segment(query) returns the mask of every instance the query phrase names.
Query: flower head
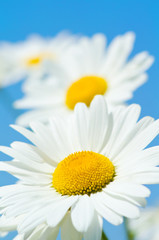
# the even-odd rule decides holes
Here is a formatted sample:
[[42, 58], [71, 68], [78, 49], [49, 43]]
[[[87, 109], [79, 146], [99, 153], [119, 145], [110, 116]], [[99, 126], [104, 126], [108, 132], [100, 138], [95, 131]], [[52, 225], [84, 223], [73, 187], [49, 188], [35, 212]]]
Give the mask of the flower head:
[[53, 72], [50, 71], [53, 69], [54, 65], [58, 65], [61, 58], [65, 53], [65, 52], [69, 47], [75, 40], [73, 36], [63, 33], [62, 33], [53, 38], [43, 38], [37, 35], [30, 37], [24, 41], [16, 43], [0, 43], [0, 62], [1, 66], [0, 73], [0, 86], [4, 87], [14, 83], [25, 78], [25, 77], [29, 78], [29, 77], [33, 76], [33, 78], [38, 78], [46, 72], [50, 73], [53, 77]]
[[[159, 133], [159, 120], [155, 121], [151, 117], [146, 117], [138, 121], [140, 110], [139, 105], [132, 105], [128, 107], [120, 107], [112, 112], [108, 112], [106, 101], [103, 96], [96, 96], [88, 109], [85, 104], [80, 103], [76, 105], [74, 113], [67, 118], [57, 118], [50, 120], [50, 125], [45, 125], [39, 122], [33, 122], [31, 125], [31, 131], [19, 126], [13, 127], [31, 141], [35, 145], [18, 142], [11, 143], [11, 148], [1, 146], [0, 150], [14, 158], [14, 161], [4, 162], [0, 162], [0, 169], [9, 172], [19, 179], [18, 184], [1, 188], [1, 196], [0, 205], [2, 213], [9, 217], [14, 217], [23, 215], [23, 219], [18, 225], [18, 229], [19, 233], [26, 234], [32, 231], [40, 225], [45, 223], [53, 229], [61, 227], [62, 231], [62, 239], [66, 239], [67, 234], [70, 232], [77, 235], [79, 239], [92, 240], [100, 240], [101, 236], [103, 218], [115, 225], [121, 224], [123, 220], [123, 216], [130, 218], [135, 218], [140, 216], [139, 206], [145, 206], [145, 197], [149, 196], [150, 190], [142, 184], [151, 184], [159, 182], [159, 169], [157, 166], [159, 163], [159, 147], [145, 148]], [[64, 224], [65, 219], [69, 214], [69, 220]]]
[[16, 108], [21, 108], [34, 109], [31, 111], [26, 113], [18, 118], [17, 122], [18, 124], [27, 125], [31, 121], [36, 119], [44, 121], [53, 114], [57, 113], [65, 116], [71, 113], [77, 103], [82, 102], [89, 106], [94, 96], [100, 94], [104, 96], [109, 104], [110, 107], [114, 107], [123, 104], [129, 99], [131, 99], [133, 95], [133, 91], [145, 82], [147, 78], [146, 70], [150, 67], [153, 62], [153, 57], [146, 52], [139, 53], [135, 57], [128, 61], [128, 57], [132, 50], [135, 36], [131, 31], [121, 36], [116, 37], [109, 46], [110, 47], [106, 48], [106, 37], [102, 34], [95, 34], [92, 38], [82, 37], [72, 46], [62, 59], [60, 63], [60, 75], [58, 69], [52, 78], [52, 81], [50, 75], [45, 74], [43, 78], [32, 79], [25, 84], [24, 90], [25, 94], [24, 98], [14, 103]]

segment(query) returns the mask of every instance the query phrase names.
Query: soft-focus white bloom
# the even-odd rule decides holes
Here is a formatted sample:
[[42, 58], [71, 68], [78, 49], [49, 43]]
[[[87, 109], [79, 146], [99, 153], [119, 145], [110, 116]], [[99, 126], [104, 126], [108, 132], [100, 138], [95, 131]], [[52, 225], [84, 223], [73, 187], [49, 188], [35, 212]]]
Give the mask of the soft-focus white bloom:
[[[62, 240], [70, 239], [70, 232], [71, 230], [73, 239], [82, 239], [82, 234], [85, 240], [101, 240], [102, 220], [104, 218], [111, 223], [115, 225], [121, 224], [123, 220], [123, 216], [130, 218], [137, 218], [140, 214], [139, 207], [146, 204], [145, 197], [149, 196], [150, 190], [142, 184], [152, 184], [159, 183], [159, 168], [155, 166], [159, 165], [159, 147], [145, 148], [159, 133], [159, 120], [154, 121], [151, 117], [146, 117], [138, 121], [140, 110], [139, 105], [132, 105], [128, 107], [119, 107], [109, 114], [105, 99], [101, 96], [96, 96], [88, 109], [85, 104], [80, 103], [76, 105], [74, 112], [67, 119], [61, 118], [57, 118], [50, 120], [50, 125], [45, 125], [39, 122], [33, 122], [31, 125], [31, 131], [19, 126], [12, 126], [18, 131], [31, 141], [35, 145], [19, 142], [13, 142], [10, 147], [1, 147], [0, 150], [14, 158], [14, 161], [4, 162], [0, 162], [0, 170], [9, 172], [20, 180], [17, 184], [0, 188], [0, 213], [8, 217], [14, 217], [23, 215], [23, 219], [18, 225], [18, 230], [20, 234], [28, 234], [40, 225], [45, 223], [52, 228], [57, 228], [62, 225]], [[63, 225], [63, 221], [67, 214], [70, 214], [70, 220]]]
[[1, 43], [0, 46], [0, 86], [4, 87], [14, 83], [26, 77], [33, 76], [39, 77], [45, 73], [43, 72], [49, 72], [53, 68], [55, 63], [56, 68], [61, 58], [69, 47], [73, 43], [75, 39], [73, 36], [63, 33], [62, 33], [53, 38], [43, 38], [37, 35], [28, 37], [25, 41], [14, 43]]
[[141, 216], [140, 218], [136, 220], [132, 220], [128, 222], [129, 224], [129, 228], [132, 232], [134, 235], [136, 240], [158, 240], [159, 238], [159, 207], [150, 207], [142, 211]]
[[52, 78], [50, 73], [48, 78], [47, 74], [45, 74], [44, 78], [36, 77], [25, 84], [24, 90], [25, 94], [24, 98], [15, 103], [15, 107], [20, 108], [34, 109], [19, 117], [16, 123], [23, 125], [28, 125], [29, 122], [36, 119], [44, 121], [54, 113], [58, 113], [65, 116], [73, 110], [76, 103], [83, 102], [88, 106], [95, 95], [102, 94], [106, 98], [109, 105], [113, 107], [123, 103], [132, 97], [134, 90], [144, 83], [147, 79], [147, 75], [145, 72], [151, 65], [154, 59], [146, 52], [141, 52], [128, 61], [128, 58], [132, 50], [134, 43], [134, 33], [129, 32], [121, 36], [116, 37], [106, 49], [106, 37], [102, 34], [95, 34], [92, 38], [85, 37], [81, 37], [68, 52], [61, 61], [61, 69], [59, 75], [56, 68], [56, 73]]

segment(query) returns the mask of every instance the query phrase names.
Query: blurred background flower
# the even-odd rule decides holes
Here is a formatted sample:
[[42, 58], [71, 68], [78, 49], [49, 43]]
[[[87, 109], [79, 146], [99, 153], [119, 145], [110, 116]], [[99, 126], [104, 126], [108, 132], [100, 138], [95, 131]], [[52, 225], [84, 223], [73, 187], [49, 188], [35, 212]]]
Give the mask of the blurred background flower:
[[[86, 1], [62, 0], [61, 1], [55, 0], [42, 1], [38, 0], [31, 1], [9, 0], [5, 0], [0, 3], [0, 42], [8, 41], [14, 44], [20, 41], [25, 41], [30, 35], [35, 34], [48, 38], [55, 37], [60, 31], [67, 30], [74, 34], [81, 34], [89, 37], [98, 32], [104, 33], [107, 36], [109, 44], [115, 36], [122, 34], [128, 31], [134, 31], [136, 35], [137, 39], [133, 53], [129, 56], [132, 57], [139, 52], [146, 50], [152, 54], [155, 58], [155, 62], [148, 72], [149, 77], [148, 82], [136, 91], [133, 98], [127, 103], [137, 103], [141, 105], [142, 109], [142, 116], [149, 115], [155, 118], [159, 118], [159, 108], [158, 110], [159, 96], [158, 92], [159, 86], [159, 52], [158, 48], [159, 38], [159, 21], [158, 12], [159, 4], [157, 0], [152, 2], [148, 0], [135, 1], [117, 0], [90, 0]], [[16, 139], [24, 141], [24, 138], [7, 126], [14, 123], [17, 117], [26, 111], [13, 109], [13, 102], [23, 97], [21, 90], [23, 81], [16, 84], [0, 90], [0, 111], [1, 115], [0, 122], [0, 145], [8, 145]], [[124, 226], [114, 227], [105, 221], [104, 228], [111, 240], [116, 239], [120, 236], [120, 240], [126, 240]], [[15, 182], [15, 178], [1, 171], [0, 176], [0, 186]], [[152, 206], [158, 196], [159, 186], [151, 186], [152, 195], [148, 200], [148, 205]], [[8, 160], [9, 158], [1, 153], [0, 156], [1, 160]], [[159, 137], [155, 139], [151, 145], [157, 145], [159, 141]], [[13, 239], [14, 233], [3, 239]], [[1, 63], [2, 66], [6, 63]], [[0, 76], [2, 75], [0, 69]]]
[[135, 220], [128, 221], [128, 224], [131, 234], [135, 236], [134, 240], [158, 240], [159, 238], [159, 206], [152, 206], [148, 208], [147, 208], [142, 211], [141, 216], [140, 218], [134, 221]]
[[43, 38], [37, 35], [30, 36], [29, 38], [23, 41], [15, 43], [4, 42], [0, 43], [0, 62], [1, 66], [0, 71], [0, 86], [3, 87], [10, 85], [25, 78], [29, 79], [33, 75], [34, 78], [38, 78], [46, 73], [46, 66], [50, 66], [50, 64], [52, 69], [56, 66], [70, 46], [72, 46], [76, 38], [64, 32], [60, 34], [53, 38]]
[[[146, 52], [141, 52], [129, 61], [127, 59], [133, 48], [135, 38], [135, 34], [132, 32], [127, 32], [126, 34], [115, 37], [115, 38], [108, 47], [107, 44], [107, 40], [105, 35], [101, 34], [96, 34], [91, 38], [84, 36], [78, 39], [78, 41], [72, 43], [72, 47], [67, 46], [59, 62], [58, 66], [51, 66], [48, 64], [40, 67], [45, 69], [44, 73], [37, 77], [35, 74], [28, 80], [24, 84], [24, 98], [15, 102], [14, 106], [18, 108], [31, 108], [32, 110], [17, 118], [17, 124], [28, 126], [29, 122], [35, 120], [40, 120], [46, 122], [48, 118], [52, 115], [58, 114], [65, 117], [70, 114], [78, 102], [82, 102], [89, 106], [94, 96], [100, 94], [105, 97], [109, 105], [109, 109], [112, 109], [117, 106], [125, 104], [125, 102], [133, 97], [133, 92], [146, 81], [148, 77], [145, 71], [151, 66], [155, 59]], [[47, 65], [51, 67], [52, 71], [48, 73], [48, 69]], [[66, 41], [64, 37], [63, 41]]]

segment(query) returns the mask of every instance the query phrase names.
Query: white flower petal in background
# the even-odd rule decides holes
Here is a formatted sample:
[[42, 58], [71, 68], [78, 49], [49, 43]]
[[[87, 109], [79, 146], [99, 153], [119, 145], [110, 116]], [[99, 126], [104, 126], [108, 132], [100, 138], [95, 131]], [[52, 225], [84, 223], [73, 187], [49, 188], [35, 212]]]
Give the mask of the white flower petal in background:
[[155, 59], [146, 52], [141, 52], [131, 59], [129, 61], [129, 56], [133, 48], [135, 36], [133, 32], [128, 32], [129, 33], [116, 37], [108, 47], [106, 47], [106, 37], [102, 34], [95, 34], [92, 38], [84, 37], [80, 37], [77, 42], [71, 46], [60, 62], [60, 68], [54, 69], [54, 75], [52, 76], [46, 72], [43, 76], [34, 76], [29, 79], [24, 86], [24, 98], [15, 102], [14, 106], [17, 108], [26, 109], [31, 109], [31, 110], [18, 118], [16, 123], [23, 125], [28, 126], [29, 122], [37, 119], [41, 121], [46, 121], [46, 119], [52, 115], [57, 113], [60, 115], [65, 116], [71, 113], [77, 103], [82, 102], [89, 106], [94, 96], [101, 94], [106, 98], [110, 108], [121, 104], [125, 104], [126, 101], [132, 98], [134, 90], [143, 84], [147, 79], [147, 75], [145, 72], [152, 64]]
[[31, 36], [24, 41], [19, 42], [15, 43], [10, 43], [4, 42], [0, 43], [0, 87], [4, 87], [12, 84], [27, 77], [33, 76], [33, 78], [37, 78], [44, 74], [44, 72], [48, 74], [54, 75], [53, 73], [54, 65], [57, 67], [59, 63], [60, 59], [65, 53], [75, 40], [75, 37], [63, 32], [54, 37], [50, 38], [43, 38], [37, 35]]
[[[19, 179], [18, 184], [6, 186], [0, 188], [0, 213], [6, 217], [6, 219], [15, 218], [23, 216], [23, 219], [17, 223], [17, 228], [20, 235], [30, 236], [28, 239], [34, 239], [35, 235], [40, 233], [36, 239], [44, 240], [48, 240], [48, 235], [53, 234], [51, 239], [56, 239], [59, 229], [61, 228], [62, 239], [71, 239], [69, 232], [70, 230], [73, 239], [97, 240], [101, 240], [103, 218], [115, 225], [120, 225], [123, 221], [123, 217], [134, 218], [138, 218], [140, 215], [139, 207], [145, 206], [146, 203], [145, 198], [150, 195], [150, 190], [142, 184], [154, 184], [159, 183], [159, 147], [146, 148], [149, 143], [159, 134], [159, 120], [154, 120], [151, 118], [147, 117], [138, 121], [140, 113], [140, 107], [137, 105], [116, 108], [113, 112], [109, 112], [104, 96], [96, 96], [88, 109], [84, 103], [77, 104], [73, 113], [67, 118], [50, 119], [50, 123], [46, 125], [39, 122], [34, 122], [30, 124], [31, 130], [26, 129], [20, 126], [12, 126], [18, 131], [26, 137], [33, 145], [24, 143], [14, 142], [10, 147], [0, 147], [0, 150], [13, 158], [13, 161], [0, 161], [0, 170], [9, 172], [14, 176]], [[45, 226], [42, 231], [38, 230], [39, 226]]]
[[135, 240], [158, 240], [159, 238], [159, 207], [149, 207], [141, 212], [141, 215], [139, 219], [135, 220], [128, 221], [128, 225], [129, 229], [134, 237]]

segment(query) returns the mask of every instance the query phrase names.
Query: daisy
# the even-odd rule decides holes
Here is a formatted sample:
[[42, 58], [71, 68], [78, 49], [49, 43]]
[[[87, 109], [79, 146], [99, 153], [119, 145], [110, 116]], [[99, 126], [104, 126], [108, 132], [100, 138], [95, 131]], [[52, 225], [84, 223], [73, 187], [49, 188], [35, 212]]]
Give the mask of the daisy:
[[134, 234], [136, 240], [158, 240], [159, 238], [159, 207], [149, 207], [149, 208], [143, 211], [142, 210], [141, 216], [139, 219], [131, 221], [128, 222], [129, 229], [131, 230], [132, 234]]
[[43, 74], [44, 70], [49, 72], [49, 68], [53, 68], [52, 64], [58, 64], [59, 60], [64, 54], [68, 47], [72, 44], [75, 39], [73, 36], [63, 33], [62, 33], [53, 38], [43, 38], [37, 35], [31, 36], [23, 42], [13, 43], [0, 43], [0, 63], [1, 67], [0, 72], [0, 86], [4, 87], [7, 86], [32, 75], [35, 77], [36, 75], [39, 76]]
[[[17, 142], [11, 143], [11, 148], [7, 147], [1, 147], [0, 150], [15, 159], [12, 161], [4, 162], [0, 162], [0, 170], [9, 172], [19, 179], [18, 184], [0, 188], [1, 197], [0, 204], [1, 213], [8, 217], [17, 217], [24, 216], [22, 221], [18, 223], [18, 230], [20, 234], [28, 234], [40, 225], [45, 223], [50, 227], [56, 229], [61, 225], [62, 239], [69, 239], [70, 230], [74, 239], [97, 240], [101, 239], [102, 226], [103, 218], [115, 225], [120, 225], [123, 221], [123, 216], [130, 218], [136, 218], [140, 216], [139, 207], [146, 204], [145, 197], [149, 196], [150, 190], [142, 184], [152, 184], [159, 183], [159, 168], [155, 166], [159, 165], [159, 147], [145, 148], [159, 133], [159, 120], [154, 121], [151, 117], [146, 117], [137, 122], [140, 112], [140, 107], [137, 105], [132, 105], [128, 107], [120, 107], [109, 114], [106, 102], [103, 96], [96, 96], [88, 109], [84, 103], [77, 104], [73, 113], [67, 119], [59, 118], [51, 119], [49, 126], [39, 122], [33, 122], [30, 126], [32, 131], [19, 126], [12, 126], [18, 131], [26, 137], [32, 144]], [[70, 221], [63, 225], [63, 221], [68, 214], [70, 214]]]
[[147, 78], [147, 74], [145, 72], [151, 65], [154, 59], [146, 52], [142, 52], [138, 54], [130, 60], [127, 59], [132, 50], [135, 36], [131, 31], [121, 36], [116, 37], [109, 46], [110, 47], [106, 48], [106, 37], [102, 34], [95, 34], [92, 38], [82, 37], [73, 46], [62, 59], [60, 63], [61, 68], [59, 77], [58, 70], [52, 79], [45, 74], [44, 78], [39, 80], [31, 79], [24, 87], [25, 94], [24, 98], [14, 103], [16, 108], [23, 108], [32, 109], [32, 111], [26, 113], [17, 119], [17, 123], [23, 125], [27, 126], [29, 122], [36, 119], [44, 121], [54, 113], [60, 114], [64, 116], [70, 114], [77, 103], [82, 102], [89, 106], [94, 96], [100, 94], [104, 96], [109, 104], [110, 108], [120, 104], [124, 104], [128, 99], [132, 98], [133, 91], [145, 82]]

